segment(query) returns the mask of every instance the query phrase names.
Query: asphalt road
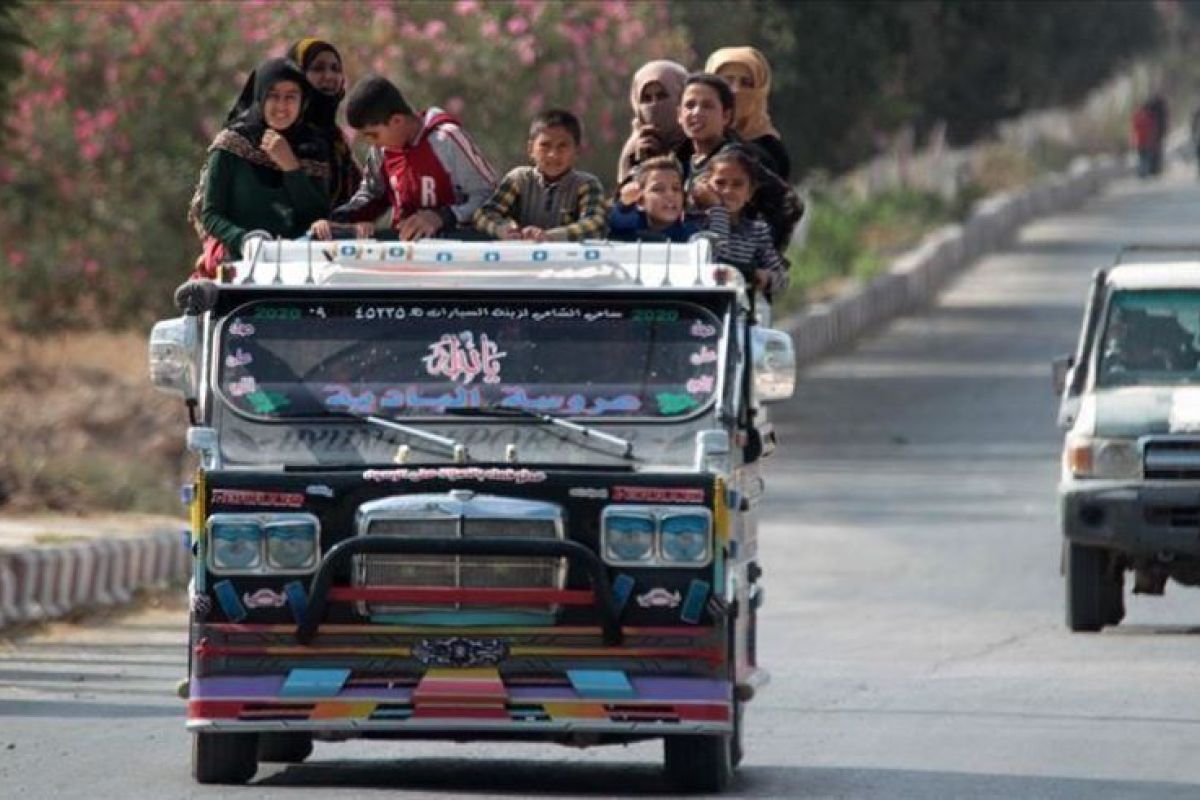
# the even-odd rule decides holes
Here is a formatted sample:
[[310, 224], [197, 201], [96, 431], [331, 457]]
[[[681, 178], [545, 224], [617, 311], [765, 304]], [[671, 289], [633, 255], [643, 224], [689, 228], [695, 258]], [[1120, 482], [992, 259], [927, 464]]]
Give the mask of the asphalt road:
[[[803, 375], [797, 397], [774, 415], [784, 443], [771, 468], [764, 532], [767, 602], [761, 637], [761, 660], [773, 673], [772, 685], [748, 708], [748, 755], [729, 796], [828, 798], [1067, 798], [1194, 797], [1200, 789], [1200, 591], [1169, 587], [1166, 598], [1134, 598], [1124, 625], [1097, 635], [1069, 635], [1064, 626], [1055, 495], [1059, 441], [1047, 363], [1072, 347], [1090, 271], [1108, 262], [1121, 241], [1199, 239], [1200, 190], [1183, 170], [1153, 185], [1124, 182], [1078, 211], [1028, 226], [1013, 245], [965, 273], [934, 308], [885, 328], [853, 352], [827, 360]], [[181, 611], [153, 610], [82, 628], [67, 628], [0, 648], [0, 796], [5, 798], [326, 797], [401, 796], [405, 797], [642, 796], [664, 793], [657, 744], [580, 751], [524, 746], [381, 743], [319, 744], [309, 764], [264, 767], [249, 788], [198, 787], [190, 781], [181, 703], [171, 693], [184, 659]]]

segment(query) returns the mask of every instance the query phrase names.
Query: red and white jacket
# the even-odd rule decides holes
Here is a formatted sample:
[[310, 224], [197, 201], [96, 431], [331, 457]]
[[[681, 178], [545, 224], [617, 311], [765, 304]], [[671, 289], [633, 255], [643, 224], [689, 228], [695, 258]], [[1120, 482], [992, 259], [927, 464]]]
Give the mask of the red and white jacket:
[[413, 143], [398, 149], [372, 147], [368, 154], [362, 181], [357, 191], [347, 202], [333, 211], [331, 219], [336, 222], [373, 221], [391, 205], [393, 211], [393, 225], [418, 210], [432, 209], [441, 213], [445, 225], [469, 225], [475, 211], [492, 193], [496, 180], [495, 172], [472, 139], [462, 128], [454, 117], [438, 108], [431, 108], [420, 114], [423, 126]]

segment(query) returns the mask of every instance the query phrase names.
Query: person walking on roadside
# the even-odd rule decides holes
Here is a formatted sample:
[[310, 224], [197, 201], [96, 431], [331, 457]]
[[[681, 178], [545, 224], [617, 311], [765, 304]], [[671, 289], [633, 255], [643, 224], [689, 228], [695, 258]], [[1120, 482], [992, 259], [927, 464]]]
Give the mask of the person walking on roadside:
[[1200, 178], [1200, 107], [1197, 108], [1192, 115], [1190, 129], [1190, 138], [1197, 167], [1197, 174]]
[[1153, 164], [1155, 142], [1157, 137], [1156, 120], [1150, 108], [1148, 103], [1144, 103], [1136, 109], [1131, 122], [1131, 144], [1137, 155], [1137, 174], [1139, 178], [1149, 178], [1153, 173]]
[[1154, 117], [1155, 131], [1152, 146], [1150, 171], [1152, 175], [1160, 175], [1163, 169], [1164, 154], [1166, 139], [1169, 133], [1168, 116], [1168, 107], [1165, 98], [1160, 94], [1155, 94], [1146, 104], [1150, 114]]

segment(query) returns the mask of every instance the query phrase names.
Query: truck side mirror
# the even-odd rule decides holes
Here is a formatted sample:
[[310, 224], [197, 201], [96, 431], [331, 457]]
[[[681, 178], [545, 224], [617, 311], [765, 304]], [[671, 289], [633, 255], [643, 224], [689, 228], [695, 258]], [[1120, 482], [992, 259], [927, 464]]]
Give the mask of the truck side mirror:
[[1054, 390], [1056, 395], [1061, 396], [1066, 388], [1068, 381], [1068, 377], [1074, 365], [1074, 358], [1068, 354], [1054, 359], [1052, 362], [1052, 377]]
[[186, 400], [196, 400], [199, 381], [199, 366], [200, 318], [193, 314], [157, 322], [152, 329], [149, 342], [149, 367], [151, 383], [160, 391], [180, 396]]
[[782, 331], [755, 326], [751, 327], [751, 350], [753, 375], [756, 397], [759, 402], [767, 403], [789, 399], [794, 392], [796, 369], [796, 359], [792, 336]]

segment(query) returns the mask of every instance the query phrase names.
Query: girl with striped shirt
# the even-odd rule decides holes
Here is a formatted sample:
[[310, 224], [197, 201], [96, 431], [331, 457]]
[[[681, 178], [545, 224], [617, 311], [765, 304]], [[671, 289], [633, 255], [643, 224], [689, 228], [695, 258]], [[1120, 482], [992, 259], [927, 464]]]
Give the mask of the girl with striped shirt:
[[717, 236], [715, 251], [718, 260], [736, 267], [753, 286], [762, 291], [769, 301], [787, 289], [789, 265], [773, 244], [771, 227], [764, 221], [747, 213], [756, 188], [754, 181], [755, 165], [752, 155], [741, 147], [733, 146], [724, 149], [711, 158], [704, 173], [698, 176], [692, 192], [694, 204], [708, 209], [706, 229]]

